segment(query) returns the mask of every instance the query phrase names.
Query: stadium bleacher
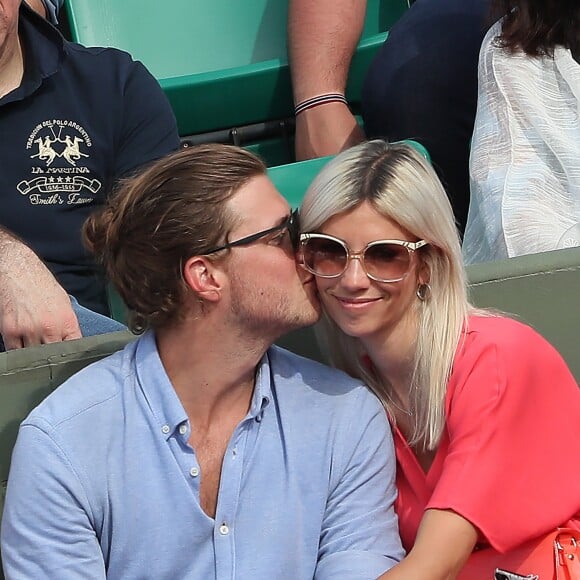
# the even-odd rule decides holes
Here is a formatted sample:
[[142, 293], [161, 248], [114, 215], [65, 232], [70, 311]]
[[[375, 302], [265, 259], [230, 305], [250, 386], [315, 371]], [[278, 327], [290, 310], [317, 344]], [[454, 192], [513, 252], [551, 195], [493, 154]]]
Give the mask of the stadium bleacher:
[[[217, 141], [244, 145], [261, 154], [271, 166], [293, 161], [292, 118], [293, 107], [290, 76], [286, 54], [287, 0], [247, 0], [240, 2], [225, 0], [174, 0], [170, 5], [160, 2], [138, 2], [134, 0], [65, 0], [72, 39], [88, 46], [113, 46], [125, 50], [144, 63], [159, 81], [174, 108], [181, 137], [189, 143]], [[363, 76], [372, 58], [387, 36], [390, 27], [408, 7], [408, 0], [369, 0], [364, 31], [351, 65], [347, 96], [355, 112], [359, 106]]]

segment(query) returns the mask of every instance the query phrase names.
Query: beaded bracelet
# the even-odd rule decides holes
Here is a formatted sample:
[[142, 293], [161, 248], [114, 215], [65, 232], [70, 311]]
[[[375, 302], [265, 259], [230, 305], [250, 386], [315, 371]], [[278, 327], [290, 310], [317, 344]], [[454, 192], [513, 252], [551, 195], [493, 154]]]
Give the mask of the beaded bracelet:
[[295, 106], [294, 111], [295, 116], [297, 116], [301, 113], [309, 109], [325, 104], [335, 102], [339, 102], [348, 105], [347, 101], [344, 95], [340, 93], [327, 93], [310, 98], [305, 100], [301, 102]]

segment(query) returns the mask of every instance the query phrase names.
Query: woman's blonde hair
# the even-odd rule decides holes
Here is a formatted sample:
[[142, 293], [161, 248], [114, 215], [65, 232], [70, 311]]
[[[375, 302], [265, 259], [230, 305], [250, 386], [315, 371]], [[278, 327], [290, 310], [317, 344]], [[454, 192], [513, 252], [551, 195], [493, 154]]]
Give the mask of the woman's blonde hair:
[[[468, 300], [458, 232], [449, 200], [431, 165], [409, 144], [399, 143], [390, 144], [380, 140], [374, 140], [354, 147], [340, 154], [324, 167], [307, 191], [300, 210], [301, 229], [306, 232], [317, 231], [330, 217], [354, 208], [365, 201], [381, 214], [393, 220], [418, 238], [430, 243], [419, 251], [420, 259], [428, 271], [431, 290], [425, 301], [417, 300], [418, 325], [410, 396], [415, 422], [410, 444], [429, 449], [436, 447], [443, 431], [445, 422], [445, 396], [455, 354], [468, 316], [473, 309]], [[334, 365], [365, 381], [381, 400], [392, 416], [396, 407], [389, 385], [381, 382], [364, 360], [364, 352], [360, 340], [346, 335], [325, 313], [319, 329]]]

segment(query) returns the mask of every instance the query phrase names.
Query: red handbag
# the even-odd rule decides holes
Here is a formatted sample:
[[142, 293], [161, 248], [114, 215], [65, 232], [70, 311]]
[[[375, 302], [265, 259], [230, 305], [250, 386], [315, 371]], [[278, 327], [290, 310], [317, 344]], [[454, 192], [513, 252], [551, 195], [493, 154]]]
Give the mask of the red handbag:
[[491, 548], [485, 548], [474, 552], [469, 559], [457, 578], [461, 580], [492, 580], [496, 578], [503, 578], [510, 579], [509, 573], [531, 580], [580, 580], [580, 532], [567, 528], [559, 528], [542, 537], [528, 542], [505, 554], [500, 553]]

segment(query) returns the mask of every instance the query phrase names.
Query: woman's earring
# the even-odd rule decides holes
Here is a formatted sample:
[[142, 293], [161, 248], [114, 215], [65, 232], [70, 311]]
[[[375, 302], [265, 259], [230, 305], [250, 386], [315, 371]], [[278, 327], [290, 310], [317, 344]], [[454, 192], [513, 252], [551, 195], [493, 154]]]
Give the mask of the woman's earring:
[[429, 299], [431, 295], [431, 287], [428, 283], [424, 283], [419, 285], [416, 291], [416, 294], [419, 300], [423, 302]]

